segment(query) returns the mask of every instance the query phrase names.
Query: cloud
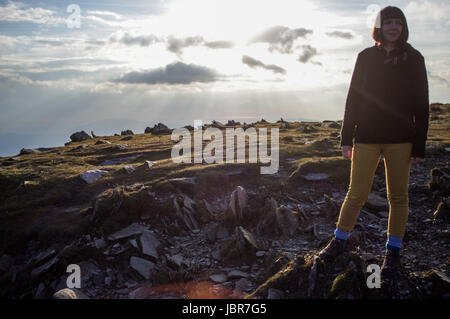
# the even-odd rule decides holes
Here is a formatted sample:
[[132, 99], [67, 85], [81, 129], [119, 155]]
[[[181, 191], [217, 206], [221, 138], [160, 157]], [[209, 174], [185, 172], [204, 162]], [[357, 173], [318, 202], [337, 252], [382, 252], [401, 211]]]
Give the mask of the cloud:
[[65, 22], [64, 18], [56, 16], [56, 12], [51, 10], [40, 8], [33, 8], [27, 7], [24, 3], [18, 2], [8, 1], [6, 6], [0, 6], [0, 21], [13, 22], [29, 22], [38, 24], [42, 24], [57, 25]]
[[440, 3], [432, 1], [410, 1], [404, 10], [408, 20], [411, 19], [417, 20], [432, 21], [436, 21], [445, 24], [449, 25], [448, 17], [450, 14], [450, 4], [444, 1]]
[[177, 63], [170, 64], [165, 67], [146, 71], [135, 71], [124, 74], [120, 78], [113, 80], [113, 82], [120, 83], [126, 83], [161, 84], [168, 84], [172, 85], [181, 84], [188, 84], [196, 82], [213, 82], [218, 80], [220, 76], [215, 70], [205, 67], [192, 64], [187, 64], [180, 62], [175, 62]]
[[98, 15], [112, 17], [115, 19], [121, 19], [122, 17], [121, 15], [114, 12], [108, 11], [89, 10], [86, 10], [87, 14], [94, 15]]
[[267, 65], [263, 63], [260, 61], [248, 56], [244, 55], [242, 59], [242, 62], [252, 68], [260, 67], [271, 71], [275, 73], [286, 74], [286, 70], [278, 66], [274, 65]]
[[307, 62], [314, 56], [318, 54], [317, 51], [318, 50], [314, 48], [309, 45], [303, 45], [302, 48], [303, 48], [303, 52], [302, 55], [299, 56], [298, 61], [302, 63], [306, 63]]
[[212, 42], [206, 42], [204, 45], [209, 48], [213, 49], [230, 48], [234, 47], [234, 42], [228, 41], [214, 41]]
[[176, 38], [170, 35], [167, 41], [167, 48], [169, 51], [174, 53], [178, 55], [182, 54], [182, 49], [186, 47], [193, 46], [197, 46], [201, 45], [205, 42], [204, 41], [203, 37], [199, 36], [183, 38]]
[[313, 31], [305, 28], [291, 29], [286, 27], [280, 26], [273, 26], [255, 37], [248, 42], [251, 43], [256, 43], [261, 42], [270, 44], [269, 51], [271, 52], [275, 50], [279, 51], [280, 53], [287, 54], [292, 53], [292, 48], [294, 41], [298, 38], [306, 38], [307, 35], [313, 33]]
[[109, 38], [109, 42], [113, 43], [116, 42], [121, 43], [128, 46], [135, 45], [141, 46], [143, 47], [148, 46], [155, 43], [162, 42], [163, 40], [152, 34], [150, 35], [132, 35], [127, 32], [124, 33], [120, 31], [111, 35]]
[[331, 32], [327, 32], [326, 34], [331, 37], [336, 37], [346, 39], [350, 39], [354, 38], [354, 36], [353, 34], [349, 32], [338, 31], [335, 31]]
[[182, 55], [184, 48], [195, 46], [204, 46], [211, 49], [226, 49], [234, 47], [234, 43], [230, 41], [214, 41], [208, 42], [201, 36], [195, 36], [183, 38], [178, 38], [172, 35], [171, 35], [166, 38], [158, 37], [154, 35], [132, 35], [126, 32], [119, 31], [111, 35], [109, 38], [109, 43], [120, 43], [126, 45], [138, 45], [143, 47], [151, 45], [155, 43], [160, 43], [165, 42], [166, 44], [167, 50], [178, 55], [178, 56]]
[[450, 87], [450, 81], [444, 77], [441, 76], [433, 73], [429, 71], [428, 72], [428, 76], [430, 80], [430, 82], [432, 82], [438, 85], [447, 86], [445, 87]]

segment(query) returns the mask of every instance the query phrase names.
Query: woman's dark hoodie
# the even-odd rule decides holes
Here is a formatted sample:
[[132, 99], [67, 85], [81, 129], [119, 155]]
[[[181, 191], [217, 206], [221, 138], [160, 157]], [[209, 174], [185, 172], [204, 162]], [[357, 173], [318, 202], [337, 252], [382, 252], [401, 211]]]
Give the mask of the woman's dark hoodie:
[[346, 102], [344, 118], [341, 130], [341, 145], [353, 146], [353, 136], [356, 143], [396, 143], [413, 142], [411, 157], [425, 157], [425, 143], [427, 138], [429, 109], [428, 85], [426, 69], [423, 55], [407, 43], [402, 47], [388, 52], [380, 46], [369, 47], [358, 54]]

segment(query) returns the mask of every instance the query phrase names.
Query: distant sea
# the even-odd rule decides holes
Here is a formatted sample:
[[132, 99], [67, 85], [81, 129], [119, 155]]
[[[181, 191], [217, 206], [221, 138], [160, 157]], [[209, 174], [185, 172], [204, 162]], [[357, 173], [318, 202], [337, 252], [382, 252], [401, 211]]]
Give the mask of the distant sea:
[[[159, 122], [146, 122], [129, 119], [118, 119], [110, 119], [92, 122], [74, 127], [61, 129], [46, 128], [41, 131], [32, 133], [24, 132], [8, 132], [0, 133], [0, 157], [14, 156], [19, 154], [22, 148], [29, 148], [31, 149], [56, 147], [61, 146], [70, 141], [70, 135], [78, 131], [84, 130], [86, 133], [91, 134], [91, 129], [98, 136], [113, 136], [115, 133], [120, 134], [122, 130], [130, 129], [136, 134], [140, 134], [144, 133], [146, 127], [152, 127]], [[225, 124], [230, 120], [242, 123], [253, 123], [261, 120], [263, 118], [226, 118], [202, 119], [204, 124], [208, 124], [215, 120], [221, 123]], [[161, 122], [171, 128], [180, 128], [189, 125], [193, 126], [194, 122], [169, 121], [165, 121], [161, 120]], [[292, 118], [283, 118], [283, 120], [290, 122], [312, 122], [323, 121], [318, 119]], [[272, 118], [266, 117], [265, 120], [272, 123], [281, 119], [279, 118]]]

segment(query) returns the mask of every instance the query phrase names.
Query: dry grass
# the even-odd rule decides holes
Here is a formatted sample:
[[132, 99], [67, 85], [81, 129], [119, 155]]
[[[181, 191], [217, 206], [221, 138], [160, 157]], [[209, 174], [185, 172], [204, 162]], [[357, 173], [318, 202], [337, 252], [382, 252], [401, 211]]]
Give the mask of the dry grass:
[[[83, 213], [64, 214], [54, 213], [74, 206], [89, 207], [93, 198], [104, 191], [117, 186], [138, 183], [154, 186], [155, 189], [165, 189], [169, 192], [174, 190], [166, 184], [169, 178], [188, 176], [196, 176], [206, 192], [212, 183], [228, 192], [227, 185], [219, 185], [231, 171], [242, 170], [246, 173], [241, 183], [257, 185], [274, 183], [274, 179], [269, 176], [261, 176], [258, 169], [263, 164], [241, 163], [194, 164], [175, 164], [171, 159], [171, 151], [176, 142], [172, 141], [169, 135], [136, 134], [129, 140], [122, 140], [125, 136], [102, 136], [80, 142], [70, 143], [63, 147], [56, 147], [40, 153], [20, 155], [0, 158], [0, 233], [0, 250], [10, 246], [12, 242], [17, 241], [17, 246], [20, 241], [38, 235], [45, 228], [50, 234], [52, 229], [60, 228], [67, 229], [68, 234], [75, 234], [84, 229]], [[328, 127], [329, 123], [313, 122], [296, 122], [294, 123], [260, 123], [255, 125], [255, 129], [266, 128], [270, 134], [270, 128], [279, 128], [279, 142], [280, 162], [288, 171], [288, 176], [296, 171], [322, 163], [321, 170], [326, 173], [328, 167], [331, 175], [342, 171], [335, 168], [340, 165], [339, 126]], [[427, 144], [450, 146], [450, 104], [433, 104]], [[79, 178], [80, 173], [94, 169], [105, 169], [111, 172], [90, 186]], [[151, 169], [141, 169], [132, 174], [126, 173], [122, 168], [126, 165], [142, 165], [147, 159], [156, 162]], [[130, 156], [137, 156], [122, 164], [99, 166], [106, 160]], [[129, 146], [121, 151], [115, 147], [120, 144]], [[112, 144], [95, 144], [100, 140], [107, 140]], [[48, 223], [43, 229], [35, 226], [40, 223]], [[307, 133], [303, 133], [305, 125], [311, 128]], [[225, 130], [221, 130], [223, 135], [225, 144]], [[210, 141], [203, 141], [204, 147]]]

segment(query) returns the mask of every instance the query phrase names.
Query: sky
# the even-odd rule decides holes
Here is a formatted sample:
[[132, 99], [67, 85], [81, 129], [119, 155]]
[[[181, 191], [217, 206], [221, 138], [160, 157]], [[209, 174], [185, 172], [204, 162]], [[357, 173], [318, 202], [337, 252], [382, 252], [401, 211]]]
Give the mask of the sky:
[[16, 155], [23, 148], [54, 147], [69, 141], [72, 133], [83, 130], [100, 135], [113, 135], [127, 129], [140, 133], [160, 122], [174, 128], [193, 124], [194, 120], [226, 122], [232, 120], [250, 123], [264, 118], [268, 120], [342, 120], [346, 97], [357, 54], [364, 49], [374, 45], [371, 35], [376, 13], [387, 5], [397, 6], [405, 13], [410, 33], [408, 42], [424, 55], [428, 74], [430, 102], [450, 103], [450, 2], [442, 0], [394, 1], [270, 0], [182, 0], [0, 1], [0, 156]]

